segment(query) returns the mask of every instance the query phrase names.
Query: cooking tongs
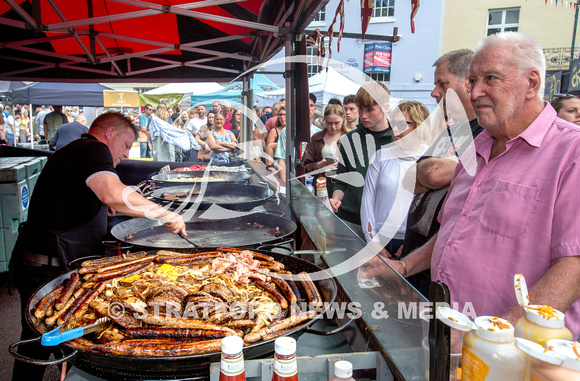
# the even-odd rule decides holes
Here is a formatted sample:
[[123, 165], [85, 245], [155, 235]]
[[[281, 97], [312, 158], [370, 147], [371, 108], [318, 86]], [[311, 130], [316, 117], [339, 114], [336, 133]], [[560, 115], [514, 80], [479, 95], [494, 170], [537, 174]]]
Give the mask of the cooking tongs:
[[66, 341], [72, 340], [85, 335], [91, 333], [101, 330], [109, 324], [110, 320], [108, 317], [102, 317], [91, 324], [84, 326], [61, 332], [62, 326], [57, 327], [51, 331], [42, 335], [41, 340], [41, 344], [44, 346], [55, 346], [60, 344]]
[[78, 351], [76, 349], [70, 354], [63, 357], [52, 360], [46, 360], [31, 358], [18, 353], [16, 348], [21, 345], [30, 344], [40, 341], [43, 346], [56, 346], [64, 342], [75, 339], [87, 334], [98, 331], [104, 328], [110, 323], [110, 319], [107, 317], [103, 317], [91, 324], [73, 329], [60, 332], [62, 325], [57, 327], [51, 331], [33, 339], [19, 341], [11, 344], [9, 348], [9, 352], [16, 360], [31, 364], [44, 366], [60, 364], [73, 358], [77, 355]]

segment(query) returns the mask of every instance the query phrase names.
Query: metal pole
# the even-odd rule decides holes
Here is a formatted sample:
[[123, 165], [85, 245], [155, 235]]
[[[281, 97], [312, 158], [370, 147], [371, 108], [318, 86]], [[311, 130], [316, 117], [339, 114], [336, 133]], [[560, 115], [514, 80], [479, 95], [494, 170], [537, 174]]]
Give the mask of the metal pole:
[[[248, 122], [248, 118], [242, 113], [242, 125], [240, 128], [240, 136], [239, 141], [249, 141], [252, 139], [248, 138], [252, 135], [249, 132], [250, 127], [250, 123]], [[242, 78], [242, 106], [246, 107], [251, 108], [250, 101], [248, 94], [248, 89], [250, 88], [249, 83], [250, 80], [247, 76]]]
[[572, 69], [572, 63], [574, 59], [574, 55], [575, 39], [577, 31], [578, 18], [579, 16], [580, 0], [577, 0], [575, 14], [574, 24], [571, 49], [569, 72], [570, 71], [571, 73]]
[[[286, 130], [286, 172], [285, 176], [286, 180], [286, 201], [289, 205], [291, 197], [291, 193], [290, 176], [294, 175], [295, 156], [294, 147], [294, 138], [296, 135], [296, 130], [298, 127], [295, 118], [296, 101], [294, 87], [295, 79], [293, 74], [296, 65], [288, 61], [285, 64], [286, 73], [292, 73], [286, 76], [285, 80], [286, 92]], [[293, 57], [295, 54], [295, 37], [294, 33], [287, 33], [285, 36], [285, 51], [286, 57]]]
[[34, 120], [32, 116], [32, 104], [29, 104], [29, 109], [28, 113], [29, 121], [29, 131], [31, 139], [30, 146], [31, 149], [34, 149], [34, 137], [33, 128]]

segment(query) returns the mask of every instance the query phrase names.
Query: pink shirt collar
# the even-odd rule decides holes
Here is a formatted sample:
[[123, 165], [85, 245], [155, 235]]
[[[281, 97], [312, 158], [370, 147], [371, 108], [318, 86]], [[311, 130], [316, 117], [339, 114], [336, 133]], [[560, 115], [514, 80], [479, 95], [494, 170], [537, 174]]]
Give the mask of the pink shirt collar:
[[[548, 128], [553, 122], [557, 114], [555, 110], [548, 101], [544, 101], [544, 108], [540, 114], [536, 118], [521, 134], [506, 143], [506, 150], [509, 150], [517, 141], [522, 140], [533, 147], [539, 148], [548, 130]], [[485, 129], [474, 141], [474, 143], [476, 150], [485, 160], [487, 162], [490, 155], [494, 139], [494, 137]]]

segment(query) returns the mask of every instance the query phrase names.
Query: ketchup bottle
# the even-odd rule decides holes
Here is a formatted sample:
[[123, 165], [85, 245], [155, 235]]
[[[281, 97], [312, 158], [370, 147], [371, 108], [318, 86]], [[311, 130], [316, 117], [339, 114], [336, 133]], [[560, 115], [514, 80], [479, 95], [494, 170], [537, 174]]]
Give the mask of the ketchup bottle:
[[221, 357], [220, 374], [219, 381], [246, 381], [243, 354], [243, 339], [237, 336], [228, 336], [223, 338], [221, 344]]
[[275, 340], [275, 351], [273, 368], [274, 368], [272, 381], [298, 381], [297, 371], [296, 350], [296, 340], [290, 337], [281, 337]]

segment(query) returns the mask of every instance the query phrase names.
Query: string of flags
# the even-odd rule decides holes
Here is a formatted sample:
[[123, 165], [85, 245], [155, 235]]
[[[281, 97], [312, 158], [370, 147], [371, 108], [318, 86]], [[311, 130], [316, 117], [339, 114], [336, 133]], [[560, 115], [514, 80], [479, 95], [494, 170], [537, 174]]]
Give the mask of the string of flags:
[[[558, 6], [559, 2], [561, 7], [575, 9], [578, 5], [578, 1], [574, 1], [554, 0], [543, 0], [545, 1], [545, 5], [549, 5], [547, 4], [550, 3], [550, 5]], [[527, 3], [528, 0], [526, 0]]]

